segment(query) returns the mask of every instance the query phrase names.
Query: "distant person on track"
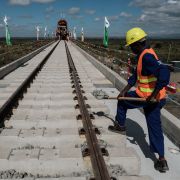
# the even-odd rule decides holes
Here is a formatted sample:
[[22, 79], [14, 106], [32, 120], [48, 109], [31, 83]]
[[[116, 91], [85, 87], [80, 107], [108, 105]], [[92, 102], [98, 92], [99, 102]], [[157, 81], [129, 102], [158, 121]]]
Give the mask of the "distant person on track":
[[[160, 112], [162, 108], [166, 102], [166, 92], [165, 87], [169, 84], [170, 74], [168, 67], [160, 62], [156, 54], [153, 49], [147, 46], [146, 39], [147, 34], [140, 28], [131, 28], [126, 34], [126, 46], [130, 46], [133, 53], [137, 55], [137, 61], [138, 61], [136, 70], [132, 76], [128, 79], [128, 83], [126, 87], [121, 91], [118, 97], [123, 97], [127, 96], [130, 97], [134, 97], [145, 98], [147, 102], [140, 102], [122, 101], [118, 101], [117, 109], [116, 120], [113, 126], [109, 126], [108, 129], [111, 131], [116, 132], [121, 134], [125, 134], [126, 130], [125, 123], [127, 110], [137, 108], [143, 107], [148, 129], [149, 134], [150, 148], [154, 153], [158, 153], [159, 158], [154, 165], [155, 169], [161, 172], [165, 172], [169, 169], [164, 154], [164, 139], [161, 125]], [[128, 91], [136, 84], [137, 82], [137, 86], [135, 91]], [[150, 100], [157, 100], [157, 102], [153, 102]]]

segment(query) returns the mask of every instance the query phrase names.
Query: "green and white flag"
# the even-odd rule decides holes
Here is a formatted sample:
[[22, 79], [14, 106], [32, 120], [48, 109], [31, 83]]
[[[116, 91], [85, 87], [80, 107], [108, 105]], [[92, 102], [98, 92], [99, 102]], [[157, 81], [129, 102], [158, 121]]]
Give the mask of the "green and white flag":
[[110, 25], [109, 20], [108, 22], [107, 17], [105, 17], [104, 31], [104, 35], [103, 44], [105, 47], [108, 47], [108, 29]]
[[6, 43], [8, 46], [12, 45], [11, 40], [9, 29], [7, 21], [7, 17], [5, 15], [4, 20], [5, 25], [6, 37]]

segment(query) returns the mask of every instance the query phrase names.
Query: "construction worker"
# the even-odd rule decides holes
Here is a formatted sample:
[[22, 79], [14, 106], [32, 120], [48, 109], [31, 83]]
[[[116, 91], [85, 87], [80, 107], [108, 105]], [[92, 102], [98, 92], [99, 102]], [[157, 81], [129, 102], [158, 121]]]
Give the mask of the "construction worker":
[[[116, 132], [121, 134], [125, 134], [126, 130], [125, 124], [127, 109], [130, 109], [143, 107], [148, 129], [150, 145], [150, 149], [155, 153], [158, 153], [159, 158], [154, 165], [155, 169], [161, 172], [165, 172], [169, 170], [167, 162], [164, 155], [164, 139], [161, 124], [160, 111], [165, 104], [166, 100], [166, 93], [165, 86], [167, 86], [169, 82], [170, 76], [170, 72], [167, 66], [162, 64], [159, 60], [156, 54], [153, 49], [147, 46], [146, 40], [147, 34], [140, 28], [136, 27], [129, 30], [126, 34], [126, 46], [130, 47], [133, 53], [137, 55], [137, 61], [138, 59], [137, 67], [133, 75], [128, 79], [128, 83], [126, 87], [121, 91], [118, 97], [135, 97], [144, 98], [147, 100], [142, 103], [137, 101], [137, 102], [128, 101], [122, 100], [124, 101], [118, 101], [116, 118], [113, 126], [109, 126], [108, 129], [111, 131]], [[136, 84], [137, 82], [137, 86], [135, 91], [128, 91]], [[152, 100], [157, 100], [153, 104]]]

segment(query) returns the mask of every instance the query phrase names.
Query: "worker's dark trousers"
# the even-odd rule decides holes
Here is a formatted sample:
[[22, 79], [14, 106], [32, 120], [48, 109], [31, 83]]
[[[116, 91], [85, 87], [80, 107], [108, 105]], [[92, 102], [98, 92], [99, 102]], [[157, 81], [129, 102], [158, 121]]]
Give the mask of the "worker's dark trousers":
[[[156, 103], [150, 104], [145, 102], [141, 102], [123, 101], [118, 101], [117, 109], [116, 122], [117, 120], [120, 126], [125, 126], [125, 124], [127, 109], [141, 108], [143, 107], [148, 129], [149, 134], [150, 148], [152, 151], [159, 154], [159, 156], [164, 156], [164, 139], [162, 130], [161, 125], [160, 112], [161, 108], [165, 105], [166, 100], [164, 99], [159, 102], [160, 103]], [[127, 96], [132, 97], [138, 97], [138, 96], [135, 91], [131, 91], [127, 93]]]

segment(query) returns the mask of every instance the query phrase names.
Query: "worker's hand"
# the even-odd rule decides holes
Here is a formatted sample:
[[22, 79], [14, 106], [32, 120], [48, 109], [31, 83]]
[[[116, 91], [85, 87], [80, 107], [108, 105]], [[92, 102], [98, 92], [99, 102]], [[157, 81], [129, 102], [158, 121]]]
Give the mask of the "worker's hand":
[[150, 103], [155, 100], [155, 97], [153, 96], [149, 96], [146, 100], [147, 103]]
[[128, 92], [131, 87], [128, 83], [126, 86], [120, 93], [117, 97], [117, 99], [121, 97], [125, 97], [126, 93]]
[[117, 99], [121, 97], [125, 97], [125, 96], [127, 92], [126, 90], [122, 90], [118, 96], [117, 95]]
[[160, 90], [159, 89], [155, 89], [151, 95], [152, 96], [150, 96], [145, 100], [149, 103], [152, 102], [157, 102], [155, 101], [159, 102], [156, 100], [156, 97], [158, 94]]

